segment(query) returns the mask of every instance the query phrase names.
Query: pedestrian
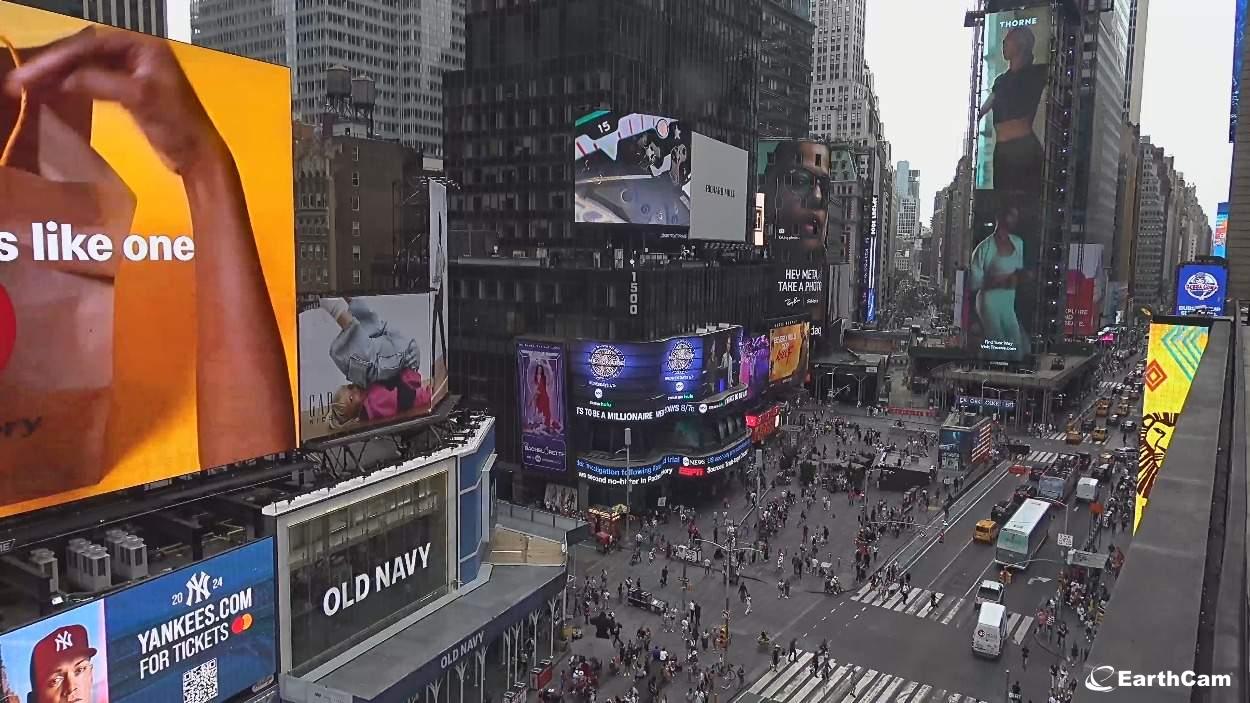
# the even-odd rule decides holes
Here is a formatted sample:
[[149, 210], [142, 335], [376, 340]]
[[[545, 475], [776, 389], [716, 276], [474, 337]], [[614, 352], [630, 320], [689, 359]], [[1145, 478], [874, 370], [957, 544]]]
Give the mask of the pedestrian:
[[661, 571], [660, 586], [664, 588], [667, 584], [669, 572], [668, 566], [664, 565]]
[[752, 599], [750, 595], [747, 595], [745, 599], [745, 609], [744, 616], [750, 614], [752, 609]]
[[788, 661], [792, 662], [796, 661], [798, 657], [797, 642], [797, 638], [792, 638], [789, 646], [788, 653]]
[[1030, 651], [1026, 643], [1021, 649], [1022, 667], [1023, 670], [1027, 670], [1028, 659]]

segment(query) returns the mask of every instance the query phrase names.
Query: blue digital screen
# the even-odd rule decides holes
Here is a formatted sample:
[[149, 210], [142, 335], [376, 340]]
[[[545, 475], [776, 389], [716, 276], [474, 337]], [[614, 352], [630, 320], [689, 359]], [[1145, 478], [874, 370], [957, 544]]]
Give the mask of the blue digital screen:
[[1203, 315], [1216, 316], [1223, 315], [1227, 283], [1227, 270], [1222, 266], [1214, 264], [1195, 264], [1182, 264], [1178, 267], [1177, 274], [1175, 298], [1176, 302], [1175, 313], [1179, 315]]
[[578, 405], [611, 410], [636, 409], [651, 409], [661, 404], [663, 393], [660, 382], [661, 375], [662, 347], [656, 344], [585, 341], [570, 343], [570, 369], [572, 377], [571, 391]]
[[22, 701], [32, 690], [32, 679], [43, 680], [61, 670], [73, 670], [88, 678], [95, 702], [136, 703], [150, 701], [225, 700], [277, 672], [273, 538], [267, 538], [134, 586], [0, 636], [0, 653], [9, 685]]

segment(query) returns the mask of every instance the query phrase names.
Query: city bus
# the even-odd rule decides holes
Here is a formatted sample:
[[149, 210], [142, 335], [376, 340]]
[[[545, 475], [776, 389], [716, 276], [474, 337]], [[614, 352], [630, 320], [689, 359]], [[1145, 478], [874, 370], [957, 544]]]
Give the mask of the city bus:
[[1050, 503], [1037, 499], [1027, 499], [1000, 530], [996, 543], [995, 562], [1000, 565], [1015, 569], [1027, 568], [1027, 562], [1033, 558], [1047, 538], [1050, 517], [1049, 513]]

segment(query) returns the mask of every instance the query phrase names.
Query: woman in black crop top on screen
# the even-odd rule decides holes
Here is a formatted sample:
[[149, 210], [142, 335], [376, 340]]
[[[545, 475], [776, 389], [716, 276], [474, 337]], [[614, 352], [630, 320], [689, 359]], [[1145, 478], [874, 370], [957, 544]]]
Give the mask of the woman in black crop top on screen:
[[1044, 64], [1034, 64], [1035, 35], [1030, 27], [1016, 27], [1008, 32], [1001, 43], [1003, 56], [1009, 67], [994, 80], [992, 91], [979, 113], [979, 119], [993, 111], [994, 148], [993, 153], [993, 189], [998, 190], [1023, 191], [1040, 194], [1043, 159], [1043, 149], [1033, 129], [1033, 124], [1047, 80], [1048, 66]]

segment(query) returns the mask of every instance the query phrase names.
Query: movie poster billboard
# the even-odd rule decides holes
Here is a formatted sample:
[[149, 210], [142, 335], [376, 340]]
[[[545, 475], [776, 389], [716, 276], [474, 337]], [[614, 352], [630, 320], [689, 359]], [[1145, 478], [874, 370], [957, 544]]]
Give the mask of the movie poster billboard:
[[1233, 55], [1232, 64], [1229, 144], [1235, 143], [1239, 109], [1240, 87], [1240, 81], [1244, 58], [1244, 42], [1246, 30], [1248, 0], [1235, 0]]
[[[296, 362], [290, 72], [280, 67], [0, 1], [0, 26], [9, 48], [0, 51], [0, 78], [10, 90], [0, 96], [0, 130], [7, 140], [0, 168], [0, 367], [0, 518], [291, 449], [297, 445]], [[92, 77], [106, 79], [107, 87], [62, 64], [66, 55]], [[114, 61], [123, 56], [144, 56], [143, 68]], [[139, 98], [160, 93], [160, 109]], [[187, 144], [215, 145], [193, 155]], [[240, 101], [239, 85], [247, 86], [247, 100]]]
[[647, 225], [660, 228], [662, 233], [680, 237], [688, 236], [691, 218], [692, 135], [683, 123], [674, 118], [640, 113], [619, 113], [608, 110], [596, 110], [577, 119], [574, 126], [575, 222], [581, 224], [622, 224]]
[[1152, 490], [1164, 463], [1169, 445], [1190, 391], [1191, 385], [1208, 342], [1209, 330], [1207, 326], [1152, 322], [1150, 326], [1146, 368], [1143, 374], [1144, 386], [1142, 420], [1139, 436], [1139, 455], [1135, 509], [1133, 528], [1135, 533], [1151, 497]]
[[1029, 352], [1031, 336], [1037, 332], [1036, 316], [1039, 292], [1038, 272], [1043, 226], [1041, 209], [1047, 96], [1050, 67], [1052, 23], [1051, 9], [1046, 5], [986, 14], [976, 144], [973, 245], [966, 278], [969, 325], [967, 330], [970, 349], [985, 357], [1016, 359]]
[[567, 469], [567, 426], [563, 346], [557, 343], [520, 340], [517, 344], [518, 394], [520, 406], [522, 452], [522, 464], [525, 469], [560, 472]]
[[746, 336], [742, 339], [740, 356], [741, 362], [739, 369], [739, 383], [748, 389], [748, 398], [760, 397], [769, 384], [770, 340], [768, 334], [758, 336]]
[[274, 546], [270, 537], [144, 582], [0, 636], [0, 685], [0, 701], [115, 703], [143, 703], [149, 701], [218, 701], [227, 699], [274, 675], [277, 671], [274, 580]]
[[809, 355], [809, 333], [810, 323], [805, 320], [786, 320], [773, 324], [769, 333], [770, 352], [769, 379], [772, 384], [792, 382], [800, 385], [805, 381]]
[[321, 298], [299, 312], [301, 435], [305, 441], [331, 435], [346, 434], [423, 416], [429, 414], [447, 394], [448, 382], [445, 356], [435, 356], [434, 322], [436, 293]]
[[1213, 263], [1188, 262], [1177, 266], [1175, 297], [1175, 314], [1183, 316], [1198, 315], [1219, 316], [1224, 314], [1228, 273], [1225, 266]]

